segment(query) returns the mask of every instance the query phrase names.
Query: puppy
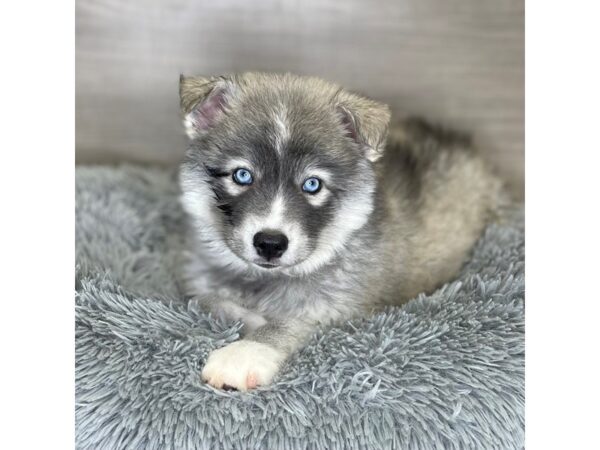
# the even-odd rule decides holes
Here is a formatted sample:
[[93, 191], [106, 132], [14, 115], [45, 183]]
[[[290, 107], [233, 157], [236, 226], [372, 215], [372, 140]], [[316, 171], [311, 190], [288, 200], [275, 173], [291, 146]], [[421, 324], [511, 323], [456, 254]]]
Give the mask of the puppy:
[[184, 272], [191, 295], [216, 316], [243, 323], [243, 338], [210, 353], [201, 377], [215, 388], [231, 387], [243, 391], [270, 383], [287, 357], [302, 346], [317, 326], [364, 315], [384, 305], [399, 305], [421, 292], [430, 292], [456, 276], [477, 238], [504, 199], [501, 182], [493, 176], [464, 136], [433, 127], [419, 120], [408, 120], [388, 132], [390, 113], [388, 106], [347, 91], [322, 79], [284, 74], [247, 73], [213, 78], [180, 77], [181, 109], [190, 144], [180, 170], [182, 203], [189, 221]]

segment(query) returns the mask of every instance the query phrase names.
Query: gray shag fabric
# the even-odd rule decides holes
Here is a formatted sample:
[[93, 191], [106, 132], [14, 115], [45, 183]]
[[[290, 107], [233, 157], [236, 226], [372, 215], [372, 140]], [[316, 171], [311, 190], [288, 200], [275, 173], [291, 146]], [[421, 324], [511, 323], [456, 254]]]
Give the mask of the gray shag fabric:
[[176, 273], [182, 213], [178, 204], [174, 174], [156, 169], [133, 167], [80, 167], [76, 175], [76, 444], [80, 449], [207, 449], [230, 448], [275, 449], [345, 449], [360, 448], [455, 449], [522, 448], [524, 444], [524, 240], [522, 210], [500, 225], [490, 225], [458, 280], [427, 296], [422, 295], [401, 308], [391, 308], [376, 315], [319, 331], [304, 349], [290, 359], [273, 385], [248, 393], [216, 391], [200, 382], [200, 370], [210, 351], [238, 338], [239, 324], [217, 322], [182, 296]]

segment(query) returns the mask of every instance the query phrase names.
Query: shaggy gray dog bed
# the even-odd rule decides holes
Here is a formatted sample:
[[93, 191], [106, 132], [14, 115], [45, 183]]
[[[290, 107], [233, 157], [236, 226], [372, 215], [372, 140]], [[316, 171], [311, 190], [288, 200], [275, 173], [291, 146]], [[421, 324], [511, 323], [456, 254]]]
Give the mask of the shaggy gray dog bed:
[[319, 331], [305, 348], [290, 359], [273, 385], [248, 393], [217, 391], [200, 382], [200, 370], [210, 351], [238, 338], [239, 324], [217, 322], [183, 297], [176, 275], [182, 213], [178, 204], [175, 175], [156, 169], [83, 167], [76, 170], [76, 444], [81, 449], [164, 448], [341, 449], [362, 448], [455, 449], [522, 448], [524, 441], [524, 239], [521, 211], [504, 224], [489, 226], [458, 280], [427, 296], [422, 295], [401, 308], [391, 308], [376, 315]]

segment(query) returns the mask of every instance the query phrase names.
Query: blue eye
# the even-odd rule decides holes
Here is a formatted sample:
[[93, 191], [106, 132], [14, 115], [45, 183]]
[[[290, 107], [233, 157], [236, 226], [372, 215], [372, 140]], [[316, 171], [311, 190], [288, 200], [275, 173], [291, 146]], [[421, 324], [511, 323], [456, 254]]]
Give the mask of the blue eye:
[[315, 177], [310, 177], [303, 182], [302, 189], [303, 191], [312, 194], [316, 194], [321, 188], [321, 180]]
[[233, 173], [233, 179], [237, 184], [244, 185], [248, 185], [252, 184], [253, 180], [252, 174], [249, 170], [242, 168], [238, 168], [240, 169], [236, 169]]

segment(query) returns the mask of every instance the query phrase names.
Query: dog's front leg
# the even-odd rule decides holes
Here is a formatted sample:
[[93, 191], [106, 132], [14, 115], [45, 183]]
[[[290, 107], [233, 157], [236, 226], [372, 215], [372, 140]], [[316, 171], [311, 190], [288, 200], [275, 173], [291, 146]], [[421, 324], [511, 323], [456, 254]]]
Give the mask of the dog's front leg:
[[260, 385], [269, 385], [287, 357], [302, 345], [316, 328], [317, 323], [303, 322], [299, 320], [285, 322], [269, 322], [257, 328], [246, 335], [244, 339], [234, 342], [214, 351], [210, 354], [202, 372], [202, 379], [216, 388], [222, 388], [228, 386], [243, 391], [255, 388]]
[[243, 336], [259, 328], [267, 323], [266, 319], [261, 315], [242, 306], [238, 303], [232, 300], [224, 299], [216, 300], [210, 297], [197, 297], [194, 301], [199, 305], [201, 309], [212, 314], [216, 317], [226, 321], [240, 321], [244, 324], [240, 332]]

